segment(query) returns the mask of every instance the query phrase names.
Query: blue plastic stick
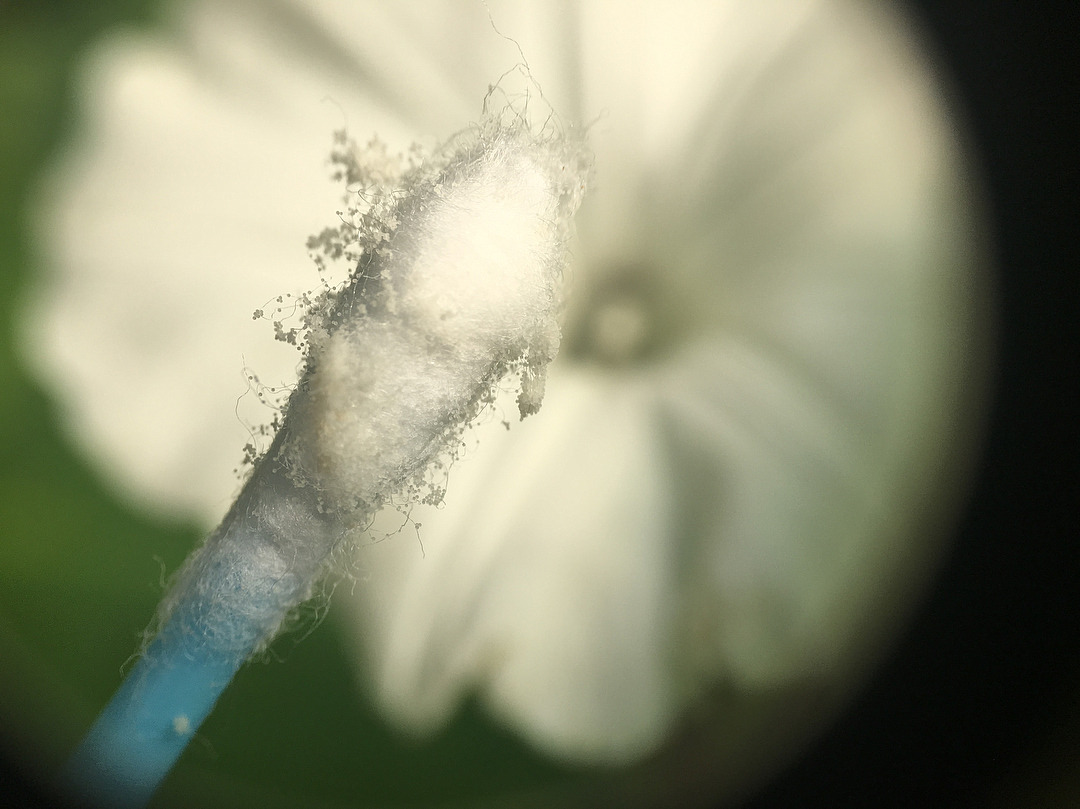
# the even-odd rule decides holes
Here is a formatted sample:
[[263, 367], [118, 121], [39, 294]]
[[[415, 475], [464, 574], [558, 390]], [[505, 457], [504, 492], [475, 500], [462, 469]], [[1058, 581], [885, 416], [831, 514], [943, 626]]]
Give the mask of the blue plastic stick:
[[309, 596], [340, 533], [322, 510], [311, 488], [299, 487], [271, 462], [261, 463], [220, 527], [187, 562], [163, 602], [165, 620], [162, 628], [92, 727], [62, 773], [62, 785], [75, 796], [103, 806], [133, 808], [145, 806], [244, 661], [273, 635], [290, 609]]
[[238, 655], [219, 654], [192, 640], [173, 622], [154, 641], [96, 721], [64, 771], [64, 783], [80, 797], [119, 807], [140, 807], [145, 805], [185, 748], [194, 731], [201, 725], [243, 661]]

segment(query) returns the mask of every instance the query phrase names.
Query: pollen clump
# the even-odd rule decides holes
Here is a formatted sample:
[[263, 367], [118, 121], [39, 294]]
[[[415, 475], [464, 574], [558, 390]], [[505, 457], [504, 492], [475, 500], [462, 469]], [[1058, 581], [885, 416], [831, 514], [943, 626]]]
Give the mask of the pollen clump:
[[521, 121], [490, 120], [455, 137], [433, 156], [415, 150], [394, 160], [376, 140], [360, 151], [339, 134], [332, 158], [338, 178], [349, 182], [356, 201], [341, 216], [341, 224], [312, 237], [308, 244], [321, 271], [342, 260], [354, 263], [347, 280], [305, 300], [304, 333], [289, 339], [305, 351], [305, 369], [288, 405], [285, 434], [272, 451], [298, 485], [318, 490], [321, 507], [343, 516], [367, 517], [395, 495], [428, 501], [439, 488], [430, 475], [439, 460], [453, 455], [465, 429], [494, 398], [502, 379], [515, 372], [521, 380], [518, 401], [521, 418], [539, 410], [547, 366], [558, 351], [564, 268], [571, 220], [584, 192], [589, 160], [581, 144], [560, 133], [536, 135]]

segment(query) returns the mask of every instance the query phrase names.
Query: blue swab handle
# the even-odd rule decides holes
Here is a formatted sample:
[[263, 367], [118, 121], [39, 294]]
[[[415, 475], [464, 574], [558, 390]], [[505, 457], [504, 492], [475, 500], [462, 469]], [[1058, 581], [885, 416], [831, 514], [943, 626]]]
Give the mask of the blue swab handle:
[[176, 622], [171, 622], [152, 644], [100, 715], [68, 764], [63, 775], [65, 785], [78, 796], [115, 807], [141, 807], [145, 804], [183, 751], [193, 733], [204, 720], [242, 662], [236, 655], [221, 655], [192, 640]]
[[93, 725], [62, 773], [62, 784], [72, 795], [102, 806], [130, 808], [145, 806], [244, 661], [271, 638], [290, 609], [308, 597], [321, 572], [337, 535], [310, 488], [299, 488], [280, 470], [267, 461], [258, 468], [222, 524], [184, 566], [162, 603], [163, 627]]

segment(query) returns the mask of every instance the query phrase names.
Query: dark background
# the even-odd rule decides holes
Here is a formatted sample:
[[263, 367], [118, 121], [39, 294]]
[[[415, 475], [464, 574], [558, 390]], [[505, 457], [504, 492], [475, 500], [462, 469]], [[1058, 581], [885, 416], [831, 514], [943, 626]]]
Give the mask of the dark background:
[[[989, 807], [993, 809], [1080, 807], [1080, 637], [1076, 508], [1068, 499], [1076, 487], [1077, 268], [1075, 195], [1080, 185], [1073, 156], [1077, 133], [1065, 129], [1066, 112], [1076, 113], [1080, 95], [1065, 84], [1076, 76], [1067, 54], [1078, 34], [1056, 3], [979, 0], [921, 0], [910, 3], [921, 17], [925, 38], [952, 79], [952, 103], [966, 126], [988, 193], [998, 269], [996, 379], [988, 433], [970, 501], [959, 524], [954, 552], [900, 647], [831, 731], [749, 805], [755, 809], [794, 809], [798, 807]], [[49, 95], [39, 101], [0, 97], [0, 121], [16, 107], [54, 117], [61, 115], [74, 56], [91, 35], [112, 20], [140, 15], [143, 1], [123, 0], [100, 12], [96, 2], [0, 2], [0, 37], [30, 36], [42, 26], [52, 26]], [[0, 806], [43, 806], [34, 784], [6, 763], [0, 775]], [[2, 178], [5, 195], [29, 178], [10, 172]], [[3, 222], [2, 237], [10, 240], [18, 224]], [[11, 292], [5, 271], [0, 294]], [[51, 148], [43, 141], [38, 160]]]

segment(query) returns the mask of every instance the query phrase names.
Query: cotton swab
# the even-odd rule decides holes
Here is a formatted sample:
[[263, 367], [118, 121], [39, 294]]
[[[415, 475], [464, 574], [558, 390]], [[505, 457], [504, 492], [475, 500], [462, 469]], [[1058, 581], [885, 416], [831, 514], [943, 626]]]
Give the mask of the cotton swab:
[[271, 641], [294, 606], [311, 597], [345, 539], [393, 497], [422, 497], [431, 468], [445, 457], [510, 372], [520, 374], [519, 409], [523, 417], [539, 408], [546, 367], [558, 349], [561, 287], [570, 222], [583, 194], [587, 163], [580, 146], [561, 134], [535, 135], [523, 122], [490, 120], [455, 139], [434, 158], [405, 174], [397, 190], [386, 190], [360, 230], [360, 260], [348, 283], [321, 296], [309, 310], [306, 365], [278, 432], [223, 521], [181, 569], [159, 608], [159, 631], [66, 766], [62, 779], [72, 793], [108, 806], [144, 806], [242, 663]]

